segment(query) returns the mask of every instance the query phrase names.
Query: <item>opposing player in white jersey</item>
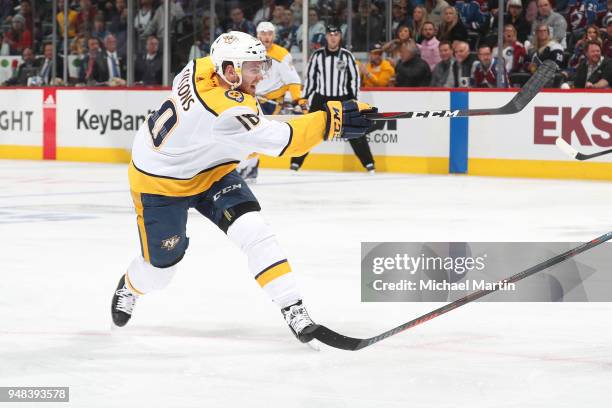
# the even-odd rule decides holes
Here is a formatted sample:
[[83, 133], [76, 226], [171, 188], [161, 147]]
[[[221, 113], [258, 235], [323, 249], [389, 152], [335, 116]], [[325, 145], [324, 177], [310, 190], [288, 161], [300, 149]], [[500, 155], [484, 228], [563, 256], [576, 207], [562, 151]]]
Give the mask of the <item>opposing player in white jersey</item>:
[[[305, 115], [286, 123], [271, 121], [262, 116], [261, 108], [255, 98], [255, 90], [269, 64], [265, 48], [259, 40], [239, 31], [220, 35], [211, 46], [211, 56], [190, 62], [174, 79], [171, 93], [156, 112], [150, 115], [135, 137], [129, 171], [130, 188], [136, 211], [142, 253], [134, 259], [121, 277], [112, 300], [111, 313], [115, 325], [123, 326], [130, 320], [138, 297], [168, 285], [190, 242], [186, 235], [187, 210], [193, 208], [212, 221], [247, 255], [249, 269], [256, 281], [278, 306], [291, 330], [301, 342], [310, 341], [317, 326], [310, 318], [302, 302], [291, 267], [273, 232], [261, 215], [258, 201], [235, 169], [240, 160], [253, 152], [276, 156], [293, 156], [302, 154], [324, 140], [335, 137], [353, 138], [362, 136], [372, 124], [361, 112], [369, 106], [354, 101], [330, 102], [328, 110]], [[215, 248], [207, 248], [213, 257]]]
[[[289, 92], [293, 104], [301, 113], [307, 113], [307, 101], [301, 98], [301, 80], [293, 64], [291, 54], [284, 48], [274, 43], [275, 37], [275, 26], [270, 22], [260, 22], [257, 27], [257, 37], [265, 47], [271, 62], [271, 66], [262, 79], [256, 86], [256, 95], [264, 114], [269, 115], [279, 114], [284, 103], [285, 95]], [[254, 154], [239, 164], [238, 171], [245, 180], [254, 181], [257, 177], [258, 173], [259, 159], [258, 155]]]

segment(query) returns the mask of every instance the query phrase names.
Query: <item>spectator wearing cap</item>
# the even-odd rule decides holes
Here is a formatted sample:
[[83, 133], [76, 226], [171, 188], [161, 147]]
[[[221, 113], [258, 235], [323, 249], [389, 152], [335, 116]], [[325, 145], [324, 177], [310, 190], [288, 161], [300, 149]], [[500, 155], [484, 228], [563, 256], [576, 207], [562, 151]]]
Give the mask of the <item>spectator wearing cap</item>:
[[[497, 66], [498, 62], [497, 58], [493, 58], [490, 46], [483, 43], [478, 48], [478, 61], [474, 64], [471, 75], [471, 86], [478, 88], [497, 88]], [[509, 81], [505, 67], [503, 69], [503, 78], [501, 82], [501, 88], [507, 88]]]
[[420, 44], [417, 44], [420, 51], [421, 57], [429, 66], [431, 70], [440, 62], [439, 47], [440, 42], [435, 36], [435, 28], [432, 22], [427, 22], [423, 23], [421, 35], [422, 40]]
[[369, 62], [365, 64], [359, 64], [359, 70], [361, 75], [362, 85], [364, 87], [385, 87], [389, 86], [391, 80], [395, 73], [393, 66], [389, 61], [383, 58], [383, 51], [381, 43], [376, 43], [369, 52]]
[[530, 42], [534, 42], [536, 37], [536, 29], [538, 25], [545, 24], [550, 27], [550, 38], [564, 47], [567, 28], [567, 23], [564, 17], [560, 14], [552, 10], [551, 0], [537, 0], [537, 4], [538, 12], [532, 24], [530, 36]]
[[[358, 98], [360, 83], [359, 71], [352, 53], [346, 49], [341, 47], [342, 35], [339, 27], [332, 25], [328, 25], [326, 31], [326, 46], [313, 52], [307, 67], [302, 95], [302, 99], [311, 99], [309, 112], [324, 111], [327, 101], [344, 101]], [[363, 137], [349, 140], [350, 144], [361, 163], [369, 172], [373, 172], [375, 164], [367, 139]], [[297, 171], [302, 165], [307, 155], [291, 159], [291, 169]]]
[[[508, 73], [514, 73], [523, 71], [527, 53], [523, 44], [517, 40], [517, 30], [515, 26], [511, 24], [507, 24], [504, 28], [503, 39], [503, 47], [502, 52], [505, 63], [505, 68]], [[493, 50], [493, 55], [497, 55], [498, 51], [497, 46]]]
[[452, 75], [450, 75], [453, 61], [453, 53], [451, 44], [447, 41], [441, 41], [439, 45], [439, 53], [441, 60], [434, 68], [432, 71], [432, 78], [430, 84], [433, 87], [454, 87], [454, 80]]
[[416, 44], [412, 43], [409, 43], [402, 46], [400, 50], [401, 62], [396, 65], [396, 86], [401, 87], [428, 87], [431, 81], [431, 71], [428, 64], [420, 57]]
[[586, 44], [586, 58], [578, 67], [574, 80], [574, 86], [577, 88], [587, 88], [600, 89], [609, 88], [612, 83], [612, 60], [602, 55], [602, 48], [600, 42], [589, 40]]
[[12, 19], [11, 29], [5, 35], [10, 48], [11, 55], [20, 55], [27, 48], [31, 48], [32, 44], [32, 34], [25, 26], [25, 18], [17, 13]]
[[245, 18], [242, 8], [238, 7], [233, 7], [230, 11], [231, 22], [228, 27], [228, 31], [238, 31], [246, 33], [256, 37], [256, 28], [254, 24], [250, 21]]
[[[531, 26], [524, 16], [521, 0], [509, 0], [507, 3], [507, 12], [504, 16], [504, 25], [510, 24], [515, 27], [517, 35], [517, 40], [523, 44], [527, 40], [531, 30]], [[493, 14], [493, 22], [490, 30], [496, 38], [496, 34], [499, 21], [497, 13]]]

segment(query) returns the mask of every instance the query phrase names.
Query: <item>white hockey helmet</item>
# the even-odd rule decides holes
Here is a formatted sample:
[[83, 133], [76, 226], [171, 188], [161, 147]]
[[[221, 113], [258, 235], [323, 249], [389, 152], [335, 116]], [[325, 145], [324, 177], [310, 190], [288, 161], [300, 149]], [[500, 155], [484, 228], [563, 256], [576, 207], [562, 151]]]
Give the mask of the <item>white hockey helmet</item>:
[[[261, 41], [246, 33], [235, 31], [230, 31], [219, 36], [212, 44], [210, 53], [212, 61], [214, 65], [215, 72], [234, 89], [240, 86], [242, 82], [242, 64], [247, 61], [260, 61], [264, 62], [264, 70], [268, 69], [271, 64], [271, 60], [266, 56], [267, 51]], [[225, 61], [232, 64], [238, 76], [238, 82], [230, 82], [225, 76], [223, 70]]]
[[258, 24], [257, 29], [256, 28], [257, 33], [262, 32], [276, 32], [275, 27], [273, 23], [267, 21], [263, 21]]

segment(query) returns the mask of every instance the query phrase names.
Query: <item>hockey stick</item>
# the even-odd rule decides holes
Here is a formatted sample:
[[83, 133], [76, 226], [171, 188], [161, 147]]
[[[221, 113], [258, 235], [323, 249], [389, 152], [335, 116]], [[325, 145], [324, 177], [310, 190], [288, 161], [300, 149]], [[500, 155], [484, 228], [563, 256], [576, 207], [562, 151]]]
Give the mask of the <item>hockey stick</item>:
[[564, 261], [607, 241], [612, 238], [612, 231], [590, 241], [574, 248], [496, 283], [493, 289], [481, 290], [470, 294], [394, 328], [373, 337], [364, 339], [354, 338], [342, 335], [322, 325], [315, 329], [313, 333], [315, 338], [321, 342], [335, 348], [354, 351], [370, 346], [380, 341], [421, 324], [496, 291], [505, 283], [514, 283]]
[[601, 156], [612, 153], [612, 149], [610, 149], [591, 154], [584, 154], [579, 152], [563, 139], [559, 136], [556, 140], [556, 145], [565, 153], [570, 157], [579, 160], [589, 160], [589, 159]]
[[[418, 111], [396, 112], [387, 112], [365, 113], [366, 117], [373, 120], [385, 120], [419, 118], [447, 118], [492, 115], [504, 115], [517, 113], [524, 109], [543, 87], [554, 77], [557, 67], [553, 61], [547, 60], [542, 63], [538, 69], [526, 83], [506, 105], [498, 108], [455, 110], [440, 110]], [[285, 122], [297, 117], [294, 115], [266, 115], [267, 119]]]
[[513, 98], [505, 105], [498, 108], [478, 109], [456, 110], [413, 111], [403, 112], [370, 113], [364, 115], [370, 119], [375, 120], [386, 120], [410, 118], [431, 118], [435, 117], [442, 118], [465, 117], [474, 116], [514, 114], [522, 111], [544, 86], [554, 77], [557, 67], [553, 61], [547, 60], [542, 63], [538, 69]]

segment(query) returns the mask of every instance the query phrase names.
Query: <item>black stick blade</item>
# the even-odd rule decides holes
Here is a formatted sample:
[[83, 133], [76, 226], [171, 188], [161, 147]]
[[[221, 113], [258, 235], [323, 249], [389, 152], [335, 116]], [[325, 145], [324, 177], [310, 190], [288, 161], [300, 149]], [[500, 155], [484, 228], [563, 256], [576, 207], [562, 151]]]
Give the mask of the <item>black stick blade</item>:
[[539, 92], [543, 87], [553, 79], [558, 67], [555, 62], [551, 60], [547, 60], [542, 63], [534, 74], [508, 104], [501, 108], [502, 113], [517, 113], [526, 107], [529, 103]]

